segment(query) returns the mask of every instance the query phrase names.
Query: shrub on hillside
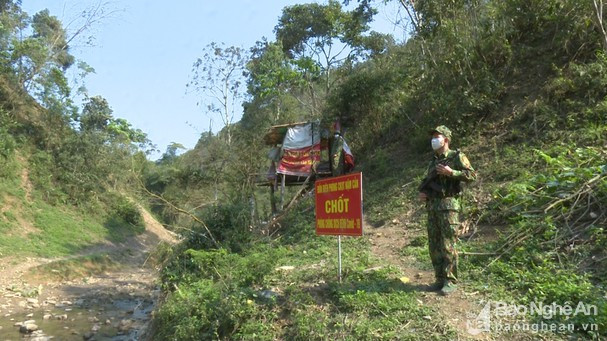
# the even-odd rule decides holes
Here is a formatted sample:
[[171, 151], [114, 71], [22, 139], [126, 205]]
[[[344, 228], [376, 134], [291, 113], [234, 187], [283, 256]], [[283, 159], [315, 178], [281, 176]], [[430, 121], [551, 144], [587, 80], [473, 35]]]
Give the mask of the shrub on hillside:
[[126, 223], [130, 224], [134, 226], [139, 226], [143, 225], [143, 218], [136, 204], [130, 200], [121, 195], [117, 194], [111, 194], [107, 194], [107, 199], [109, 207], [109, 211], [110, 215], [119, 219]]
[[[199, 217], [207, 226], [217, 241], [224, 247], [229, 249], [234, 252], [240, 252], [249, 241], [252, 235], [251, 230], [251, 222], [250, 207], [248, 203], [243, 200], [235, 200], [233, 201], [226, 201], [222, 203], [210, 206], [202, 211]], [[216, 246], [211, 241], [208, 236], [205, 227], [195, 222], [192, 227], [187, 230], [185, 245], [186, 249], [203, 249]]]

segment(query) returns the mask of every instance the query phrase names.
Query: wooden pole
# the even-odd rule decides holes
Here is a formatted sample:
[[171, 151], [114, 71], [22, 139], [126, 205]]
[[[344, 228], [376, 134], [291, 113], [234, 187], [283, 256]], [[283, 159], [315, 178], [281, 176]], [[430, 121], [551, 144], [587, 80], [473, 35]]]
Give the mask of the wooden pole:
[[276, 186], [272, 185], [270, 187], [270, 192], [271, 210], [272, 216], [276, 215], [277, 213], [276, 201], [275, 194], [275, 187]]
[[281, 180], [280, 199], [280, 210], [282, 211], [284, 207], [284, 195], [285, 189], [286, 175], [285, 174], [281, 174]]

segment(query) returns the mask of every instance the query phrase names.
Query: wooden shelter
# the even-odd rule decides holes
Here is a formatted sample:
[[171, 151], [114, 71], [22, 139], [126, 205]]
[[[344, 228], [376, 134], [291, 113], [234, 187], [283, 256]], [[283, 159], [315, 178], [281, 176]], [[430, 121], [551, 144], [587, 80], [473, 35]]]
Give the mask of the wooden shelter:
[[330, 131], [329, 127], [321, 125], [318, 121], [312, 122], [308, 121], [271, 126], [263, 138], [265, 144], [271, 147], [268, 157], [271, 163], [265, 178], [258, 181], [259, 186], [269, 186], [271, 191], [272, 211], [277, 213], [276, 203], [274, 198], [276, 190], [280, 189], [280, 210], [283, 210], [285, 187], [312, 184], [318, 178], [332, 176], [329, 159]]

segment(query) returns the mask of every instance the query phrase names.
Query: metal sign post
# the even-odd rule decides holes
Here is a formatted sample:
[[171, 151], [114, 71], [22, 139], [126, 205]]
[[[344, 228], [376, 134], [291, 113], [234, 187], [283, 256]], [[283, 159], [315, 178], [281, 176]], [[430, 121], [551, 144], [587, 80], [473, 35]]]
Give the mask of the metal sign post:
[[338, 235], [338, 275], [339, 283], [343, 282], [342, 281], [342, 259], [341, 255], [342, 251], [341, 244], [341, 235]]

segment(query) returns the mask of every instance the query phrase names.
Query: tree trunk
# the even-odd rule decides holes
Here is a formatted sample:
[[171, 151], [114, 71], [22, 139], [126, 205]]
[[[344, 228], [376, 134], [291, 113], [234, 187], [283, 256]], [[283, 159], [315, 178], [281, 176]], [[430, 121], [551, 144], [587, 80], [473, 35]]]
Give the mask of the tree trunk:
[[594, 8], [595, 8], [596, 20], [597, 18], [596, 23], [600, 32], [601, 32], [601, 42], [603, 46], [604, 51], [607, 52], [607, 33], [604, 25], [603, 18], [603, 0], [593, 0]]

